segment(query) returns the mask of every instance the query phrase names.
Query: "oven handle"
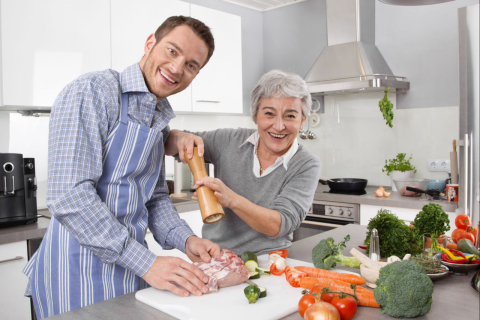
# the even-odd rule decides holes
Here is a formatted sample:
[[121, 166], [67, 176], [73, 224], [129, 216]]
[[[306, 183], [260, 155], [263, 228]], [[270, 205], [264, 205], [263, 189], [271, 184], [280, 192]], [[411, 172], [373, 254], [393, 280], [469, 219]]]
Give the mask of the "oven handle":
[[333, 228], [337, 228], [342, 226], [343, 225], [333, 224], [323, 222], [311, 221], [305, 220], [301, 222], [303, 223], [301, 224], [307, 224], [320, 226], [324, 226]]

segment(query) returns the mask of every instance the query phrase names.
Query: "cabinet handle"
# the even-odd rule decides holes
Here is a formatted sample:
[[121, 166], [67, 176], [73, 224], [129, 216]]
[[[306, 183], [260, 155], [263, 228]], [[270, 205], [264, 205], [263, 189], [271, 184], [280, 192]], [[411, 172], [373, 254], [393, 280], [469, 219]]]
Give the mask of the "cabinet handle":
[[12, 261], [24, 259], [23, 258], [22, 256], [17, 256], [14, 258], [4, 260], [0, 260], [0, 263], [4, 263]]
[[215, 103], [220, 103], [220, 101], [208, 100], [198, 100], [195, 102], [200, 102]]

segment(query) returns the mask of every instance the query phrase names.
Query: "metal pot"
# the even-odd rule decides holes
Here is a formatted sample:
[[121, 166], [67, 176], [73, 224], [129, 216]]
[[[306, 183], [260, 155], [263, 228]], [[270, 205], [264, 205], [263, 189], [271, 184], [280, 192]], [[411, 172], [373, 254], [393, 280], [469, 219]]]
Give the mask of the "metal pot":
[[336, 191], [359, 191], [364, 190], [367, 185], [368, 180], [366, 179], [348, 178], [334, 178], [329, 181], [328, 181], [320, 179], [319, 182], [330, 187], [331, 190]]

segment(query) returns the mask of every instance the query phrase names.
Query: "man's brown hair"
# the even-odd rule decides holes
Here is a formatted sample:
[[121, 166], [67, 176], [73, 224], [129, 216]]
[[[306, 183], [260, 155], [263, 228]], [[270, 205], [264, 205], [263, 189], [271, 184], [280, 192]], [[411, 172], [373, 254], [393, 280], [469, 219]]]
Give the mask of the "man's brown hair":
[[202, 22], [194, 18], [182, 16], [172, 16], [166, 19], [159, 28], [155, 31], [156, 44], [176, 27], [183, 25], [187, 25], [204, 41], [208, 48], [208, 53], [207, 58], [205, 62], [202, 67], [206, 65], [210, 58], [213, 54], [215, 47], [214, 38], [211, 32], [209, 27]]

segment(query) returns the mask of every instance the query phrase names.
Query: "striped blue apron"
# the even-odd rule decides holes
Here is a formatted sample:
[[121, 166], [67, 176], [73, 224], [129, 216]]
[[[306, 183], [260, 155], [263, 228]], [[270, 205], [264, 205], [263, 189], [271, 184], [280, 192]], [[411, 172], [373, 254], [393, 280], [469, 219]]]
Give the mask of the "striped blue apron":
[[[31, 293], [37, 317], [40, 319], [136, 291], [146, 286], [146, 283], [132, 272], [114, 264], [105, 264], [89, 250], [81, 246], [53, 216], [52, 220], [39, 249], [23, 271], [30, 274]], [[145, 236], [148, 226], [148, 213], [145, 204], [152, 196], [164, 159], [163, 136], [162, 131], [128, 121], [128, 94], [123, 92], [120, 111], [120, 119], [105, 143], [103, 153], [103, 173], [96, 187], [98, 195], [116, 217], [128, 230], [131, 237], [146, 247]]]

